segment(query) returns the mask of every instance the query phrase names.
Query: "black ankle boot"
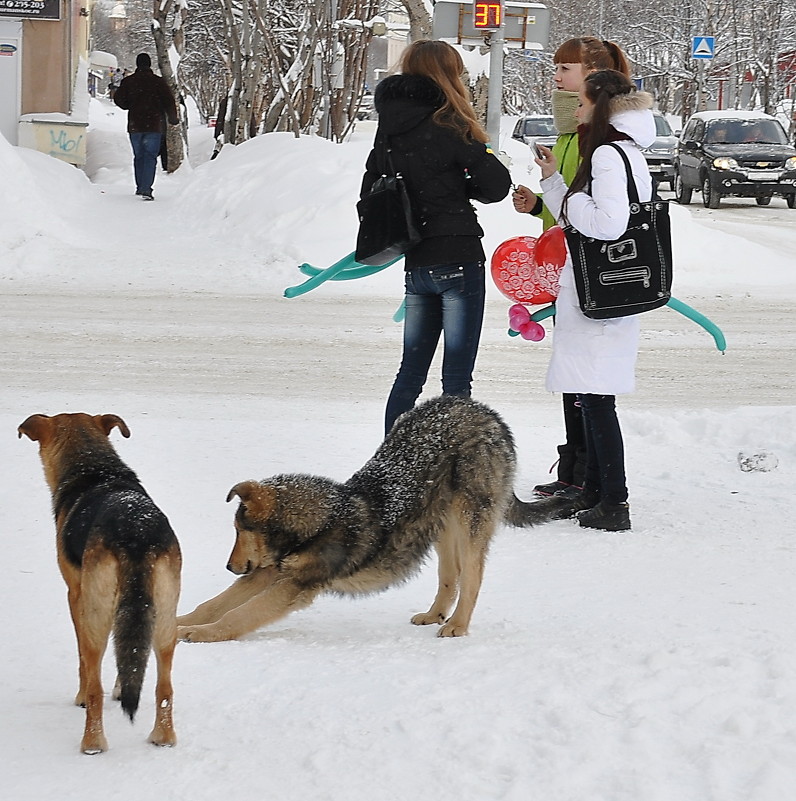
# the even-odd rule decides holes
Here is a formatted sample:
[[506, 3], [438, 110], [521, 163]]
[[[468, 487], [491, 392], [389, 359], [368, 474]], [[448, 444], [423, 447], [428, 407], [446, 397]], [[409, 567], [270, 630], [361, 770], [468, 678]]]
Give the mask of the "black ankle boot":
[[632, 529], [629, 512], [629, 507], [628, 503], [612, 504], [601, 502], [594, 507], [578, 513], [577, 517], [579, 524], [583, 527], [609, 531], [624, 531]]
[[554, 495], [561, 491], [569, 489], [572, 486], [561, 480], [557, 480], [549, 483], [537, 485], [533, 487], [533, 493], [538, 496], [547, 497]]
[[579, 512], [591, 509], [599, 503], [599, 495], [596, 491], [590, 490], [582, 489], [573, 495], [566, 491], [557, 491], [553, 497], [560, 497], [569, 500], [570, 504], [567, 507], [567, 512], [566, 517], [575, 517]]

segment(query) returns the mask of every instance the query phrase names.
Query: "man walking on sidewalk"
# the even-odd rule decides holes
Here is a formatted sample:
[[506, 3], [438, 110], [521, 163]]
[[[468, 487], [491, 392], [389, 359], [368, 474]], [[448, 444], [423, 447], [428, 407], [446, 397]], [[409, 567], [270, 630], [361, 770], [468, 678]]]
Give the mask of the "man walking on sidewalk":
[[163, 78], [154, 74], [151, 68], [151, 59], [147, 53], [139, 53], [136, 59], [136, 72], [123, 79], [113, 98], [115, 104], [128, 112], [127, 128], [134, 156], [134, 172], [136, 184], [136, 194], [149, 201], [153, 200], [153, 186], [159, 153], [165, 132], [165, 119], [174, 126], [179, 122], [174, 95]]

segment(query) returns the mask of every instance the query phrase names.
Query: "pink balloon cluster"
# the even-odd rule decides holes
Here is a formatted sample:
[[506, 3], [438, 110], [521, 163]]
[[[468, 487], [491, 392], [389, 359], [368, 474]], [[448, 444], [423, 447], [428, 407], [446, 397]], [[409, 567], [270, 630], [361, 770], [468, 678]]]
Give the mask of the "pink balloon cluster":
[[545, 336], [545, 329], [539, 323], [532, 320], [529, 310], [521, 304], [515, 304], [509, 310], [509, 326], [511, 330], [517, 332], [523, 339], [533, 341], [541, 341]]

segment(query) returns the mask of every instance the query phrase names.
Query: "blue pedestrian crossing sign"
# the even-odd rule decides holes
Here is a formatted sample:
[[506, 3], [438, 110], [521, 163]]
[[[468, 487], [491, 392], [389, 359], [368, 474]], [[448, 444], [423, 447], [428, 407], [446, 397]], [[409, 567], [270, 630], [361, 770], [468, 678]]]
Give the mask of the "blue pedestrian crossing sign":
[[715, 51], [715, 37], [711, 36], [693, 36], [692, 53], [692, 58], [699, 59], [713, 59]]

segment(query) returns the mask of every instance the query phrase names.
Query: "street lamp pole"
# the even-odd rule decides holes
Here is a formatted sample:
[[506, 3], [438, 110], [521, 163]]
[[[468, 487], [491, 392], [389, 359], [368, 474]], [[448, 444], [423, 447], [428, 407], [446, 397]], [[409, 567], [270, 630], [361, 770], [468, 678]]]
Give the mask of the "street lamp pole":
[[492, 146], [495, 152], [499, 152], [500, 146], [500, 131], [503, 79], [504, 45], [504, 30], [502, 26], [492, 31], [490, 35], [489, 71], [487, 98], [487, 131]]

